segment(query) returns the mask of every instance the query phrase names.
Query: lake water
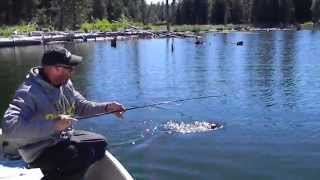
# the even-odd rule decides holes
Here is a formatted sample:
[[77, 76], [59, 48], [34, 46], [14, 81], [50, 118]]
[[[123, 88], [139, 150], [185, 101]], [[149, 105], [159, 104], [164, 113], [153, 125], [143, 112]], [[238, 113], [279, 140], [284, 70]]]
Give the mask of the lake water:
[[[174, 180], [178, 179], [193, 180], [246, 180], [250, 179], [269, 180], [313, 180], [319, 178], [320, 144], [320, 122], [319, 118], [320, 100], [320, 32], [304, 31], [277, 31], [273, 32], [250, 33], [206, 34], [202, 45], [194, 45], [194, 39], [164, 39], [119, 41], [117, 48], [111, 48], [109, 41], [72, 44], [65, 44], [71, 51], [84, 57], [84, 62], [77, 70], [73, 80], [79, 91], [89, 99], [99, 101], [116, 100], [128, 107], [141, 106], [164, 101], [214, 95], [216, 97], [166, 104], [151, 108], [139, 109], [126, 112], [124, 120], [120, 120], [110, 115], [84, 120], [75, 125], [79, 128], [94, 131], [106, 135], [109, 141], [109, 149], [117, 157], [136, 179], [149, 180]], [[39, 64], [44, 49], [43, 45], [17, 48], [0, 48], [0, 78], [1, 88], [0, 115], [4, 112], [14, 92], [30, 68]], [[223, 128], [213, 131], [182, 133], [167, 129], [165, 125], [172, 123], [192, 124], [197, 121], [222, 123]], [[236, 46], [236, 41], [243, 41], [245, 46]], [[174, 51], [170, 51], [173, 42]]]

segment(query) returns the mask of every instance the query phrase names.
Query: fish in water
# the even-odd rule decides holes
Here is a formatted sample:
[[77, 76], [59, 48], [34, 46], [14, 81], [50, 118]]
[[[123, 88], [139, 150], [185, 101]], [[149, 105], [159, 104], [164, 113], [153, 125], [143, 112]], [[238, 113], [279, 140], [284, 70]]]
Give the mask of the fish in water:
[[223, 125], [216, 123], [210, 123], [210, 128], [213, 129], [217, 129], [221, 127]]
[[217, 123], [202, 121], [196, 121], [192, 123], [188, 123], [180, 122], [168, 121], [164, 126], [164, 128], [170, 132], [175, 132], [184, 134], [193, 133], [206, 132], [219, 129], [223, 127], [221, 124]]

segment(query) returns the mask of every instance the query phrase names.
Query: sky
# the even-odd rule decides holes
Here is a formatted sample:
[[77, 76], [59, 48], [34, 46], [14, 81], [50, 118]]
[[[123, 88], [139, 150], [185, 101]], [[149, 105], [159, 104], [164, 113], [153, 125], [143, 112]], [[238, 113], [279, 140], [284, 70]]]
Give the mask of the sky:
[[[146, 1], [149, 5], [151, 2], [155, 4], [155, 3], [162, 2], [166, 2], [166, 0], [146, 0]], [[172, 0], [169, 0], [169, 4], [171, 1]]]

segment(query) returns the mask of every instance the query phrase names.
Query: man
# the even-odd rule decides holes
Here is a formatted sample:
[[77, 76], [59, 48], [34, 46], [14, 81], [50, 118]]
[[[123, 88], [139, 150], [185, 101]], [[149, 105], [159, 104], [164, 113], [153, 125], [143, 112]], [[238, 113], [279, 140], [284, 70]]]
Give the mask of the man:
[[99, 103], [86, 100], [79, 92], [75, 90], [70, 79], [75, 67], [83, 60], [80, 56], [73, 55], [65, 48], [58, 47], [45, 52], [42, 58], [42, 66], [32, 68], [23, 83], [16, 92], [4, 116], [3, 125], [3, 133], [6, 139], [9, 143], [13, 143], [18, 147], [18, 151], [22, 158], [26, 162], [32, 167], [40, 167], [44, 175], [43, 180], [81, 179], [86, 170], [90, 165], [104, 156], [106, 143], [104, 137], [97, 134], [84, 131], [74, 131], [72, 125], [76, 120], [74, 116], [84, 116], [107, 112], [112, 112], [120, 118], [125, 110], [124, 106], [116, 102], [111, 102]]

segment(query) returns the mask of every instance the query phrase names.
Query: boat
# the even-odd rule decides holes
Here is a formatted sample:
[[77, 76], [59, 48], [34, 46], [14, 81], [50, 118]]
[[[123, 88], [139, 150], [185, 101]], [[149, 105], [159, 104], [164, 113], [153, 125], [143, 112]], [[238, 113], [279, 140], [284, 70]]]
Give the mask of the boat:
[[84, 177], [84, 180], [129, 180], [133, 180], [133, 178], [120, 162], [109, 152], [107, 150], [105, 153], [105, 157], [91, 165], [87, 171]]
[[[0, 160], [0, 180], [18, 180], [22, 179], [27, 180], [40, 180], [43, 176], [39, 168], [29, 169], [20, 166], [13, 166], [14, 163], [10, 163], [10, 161], [16, 161], [17, 153], [16, 149], [11, 145], [6, 142], [3, 138], [1, 127], [0, 130], [0, 155], [3, 157], [7, 157], [3, 160]], [[108, 151], [105, 152], [105, 157], [98, 161], [97, 161], [90, 166], [84, 176], [84, 180], [133, 180], [133, 178], [121, 163]]]

